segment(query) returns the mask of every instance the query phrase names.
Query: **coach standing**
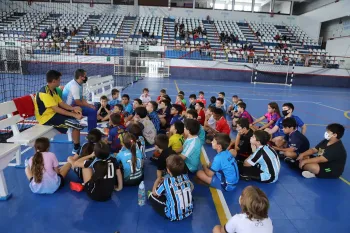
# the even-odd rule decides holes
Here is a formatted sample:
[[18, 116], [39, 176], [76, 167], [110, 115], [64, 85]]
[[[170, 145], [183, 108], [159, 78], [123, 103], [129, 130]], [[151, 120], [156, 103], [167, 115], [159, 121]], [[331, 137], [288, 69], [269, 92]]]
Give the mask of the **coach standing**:
[[82, 109], [82, 114], [83, 116], [87, 116], [88, 120], [88, 129], [89, 131], [97, 127], [97, 112], [94, 105], [93, 104], [89, 104], [83, 97], [83, 88], [82, 84], [87, 82], [88, 78], [86, 75], [86, 71], [82, 69], [77, 69], [75, 72], [75, 78], [65, 85], [62, 96], [62, 98], [68, 105], [75, 106], [80, 106]]

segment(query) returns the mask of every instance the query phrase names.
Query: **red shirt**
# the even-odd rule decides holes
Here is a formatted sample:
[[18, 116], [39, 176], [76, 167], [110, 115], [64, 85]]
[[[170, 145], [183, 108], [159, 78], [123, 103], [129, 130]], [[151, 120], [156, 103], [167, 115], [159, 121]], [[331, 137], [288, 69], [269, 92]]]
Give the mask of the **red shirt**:
[[203, 109], [199, 111], [198, 114], [198, 120], [201, 125], [204, 126], [205, 118], [205, 113]]
[[216, 123], [216, 130], [221, 133], [224, 133], [229, 135], [230, 133], [230, 128], [225, 118], [223, 117], [221, 117]]
[[205, 105], [203, 106], [206, 106], [206, 101], [203, 97], [203, 99], [197, 99], [197, 102], [201, 102]]

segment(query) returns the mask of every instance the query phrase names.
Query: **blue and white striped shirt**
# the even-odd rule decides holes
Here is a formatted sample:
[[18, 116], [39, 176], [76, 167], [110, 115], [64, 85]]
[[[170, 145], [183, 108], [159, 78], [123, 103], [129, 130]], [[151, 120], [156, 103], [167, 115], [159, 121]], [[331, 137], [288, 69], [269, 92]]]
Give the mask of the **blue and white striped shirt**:
[[163, 182], [157, 187], [156, 192], [158, 196], [162, 195], [166, 195], [166, 204], [165, 213], [168, 218], [172, 221], [176, 221], [181, 220], [191, 215], [193, 210], [193, 203], [191, 187], [191, 183], [188, 176], [184, 174], [176, 177], [171, 177], [165, 178]]
[[250, 165], [255, 166], [259, 166], [259, 167], [262, 172], [260, 175], [261, 179], [261, 181], [268, 181], [272, 183], [277, 181], [280, 169], [280, 163], [278, 155], [274, 149], [267, 145], [263, 146], [261, 146], [246, 160]]

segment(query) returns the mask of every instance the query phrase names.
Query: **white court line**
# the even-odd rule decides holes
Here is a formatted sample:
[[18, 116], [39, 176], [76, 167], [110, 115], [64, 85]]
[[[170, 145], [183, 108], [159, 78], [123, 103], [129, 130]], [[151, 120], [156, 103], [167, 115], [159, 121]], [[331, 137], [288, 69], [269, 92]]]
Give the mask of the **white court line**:
[[[229, 220], [232, 216], [232, 215], [229, 209], [226, 201], [221, 190], [215, 189], [216, 193], [217, 192], [221, 203], [224, 211], [225, 213], [226, 219]], [[207, 154], [203, 146], [201, 147], [204, 159], [205, 160], [208, 165], [209, 163], [209, 159]]]
[[340, 109], [332, 107], [333, 106], [327, 106], [329, 105], [322, 104], [319, 102], [314, 102], [315, 104], [329, 108], [343, 112], [345, 112], [345, 110]]
[[[282, 88], [276, 88], [258, 87], [250, 87], [235, 85], [204, 85], [196, 84], [186, 83], [186, 85], [202, 86], [209, 87], [215, 86], [218, 87], [233, 87], [249, 89], [264, 89], [281, 90], [286, 90], [290, 89], [290, 87]], [[292, 91], [294, 91], [299, 92], [312, 92], [329, 93], [342, 93], [346, 94], [349, 92], [335, 91], [328, 91], [306, 90], [302, 89], [298, 90], [296, 89]], [[263, 85], [265, 85], [264, 83]]]

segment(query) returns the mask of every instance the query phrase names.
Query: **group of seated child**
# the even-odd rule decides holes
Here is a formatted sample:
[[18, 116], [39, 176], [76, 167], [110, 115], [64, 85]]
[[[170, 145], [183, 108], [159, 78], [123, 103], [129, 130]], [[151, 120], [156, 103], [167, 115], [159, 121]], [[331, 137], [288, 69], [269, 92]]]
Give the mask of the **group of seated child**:
[[[184, 91], [179, 92], [174, 103], [163, 88], [156, 101], [152, 101], [148, 88], [144, 88], [142, 95], [131, 102], [129, 95], [124, 94], [119, 101], [119, 90], [112, 89], [112, 100], [108, 101], [107, 97], [102, 96], [98, 107], [98, 121], [109, 121], [109, 126], [105, 133], [107, 137], [98, 129], [92, 129], [86, 137], [87, 141], [78, 153], [68, 157], [67, 163], [59, 169], [57, 158], [49, 151], [50, 143], [46, 137], [37, 139], [34, 146], [36, 153], [30, 159], [25, 172], [30, 182], [30, 189], [35, 193], [53, 193], [63, 186], [64, 178], [72, 168], [81, 182], [70, 182], [71, 189], [77, 191], [84, 190], [91, 199], [98, 201], [105, 201], [111, 198], [113, 190], [120, 191], [126, 186], [137, 186], [144, 178], [145, 146], [155, 145], [155, 152], [151, 158], [156, 167], [156, 178], [148, 199], [153, 208], [160, 214], [171, 220], [181, 220], [191, 215], [193, 208], [192, 192], [193, 188], [192, 180], [225, 191], [233, 191], [240, 179], [257, 181], [265, 183], [272, 183], [278, 180], [281, 158], [293, 168], [301, 169], [303, 177], [337, 178], [343, 173], [346, 159], [346, 152], [341, 140], [344, 133], [344, 126], [335, 123], [328, 125], [323, 140], [312, 149], [306, 135], [306, 126], [300, 118], [294, 115], [294, 105], [290, 103], [283, 104], [281, 116], [278, 104], [274, 101], [268, 104], [266, 114], [255, 120], [248, 112], [246, 103], [235, 94], [232, 98], [232, 105], [227, 105], [224, 92], [220, 92], [217, 97], [211, 97], [208, 106], [203, 91], [199, 92], [199, 98], [194, 94], [189, 95], [189, 105], [186, 100]], [[245, 232], [242, 227], [252, 224], [256, 221], [265, 222], [258, 232], [272, 232], [272, 224], [267, 215], [268, 200], [265, 194], [256, 187], [249, 186], [244, 189], [239, 201], [243, 213], [233, 216], [225, 226], [216, 226], [212, 232]], [[200, 169], [200, 153], [204, 143], [210, 143], [217, 154], [210, 164], [204, 164]], [[255, 212], [252, 202], [261, 203], [261, 211]], [[230, 138], [231, 130], [238, 131], [235, 140]], [[266, 119], [266, 123], [260, 124]]]

